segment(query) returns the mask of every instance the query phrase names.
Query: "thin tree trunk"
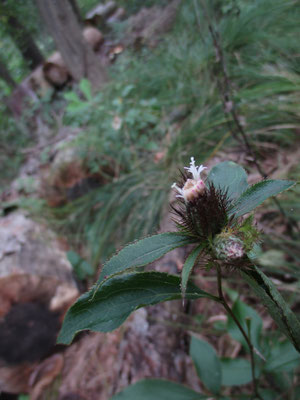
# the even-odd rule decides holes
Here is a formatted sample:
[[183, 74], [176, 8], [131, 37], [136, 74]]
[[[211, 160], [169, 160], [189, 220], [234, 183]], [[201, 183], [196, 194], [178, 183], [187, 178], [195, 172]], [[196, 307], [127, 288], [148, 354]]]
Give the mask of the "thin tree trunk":
[[10, 36], [20, 51], [23, 57], [31, 69], [33, 70], [44, 61], [44, 57], [38, 48], [29, 32], [16, 16], [12, 14], [12, 11], [8, 8], [10, 7], [6, 4], [6, 0], [0, 0], [1, 6], [1, 12], [7, 19], [5, 26], [5, 30]]
[[3, 79], [7, 84], [9, 86], [13, 89], [17, 86], [16, 82], [15, 82], [10, 73], [6, 67], [6, 65], [0, 59], [0, 79]]
[[80, 10], [79, 8], [76, 0], [69, 0], [70, 3], [74, 13], [75, 14], [78, 21], [80, 25], [83, 25], [83, 21]]
[[41, 15], [63, 58], [71, 75], [75, 80], [79, 80], [85, 77], [90, 80], [94, 88], [100, 88], [107, 79], [106, 75], [106, 71], [88, 43], [84, 39], [80, 25], [73, 10], [69, 0], [35, 0]]

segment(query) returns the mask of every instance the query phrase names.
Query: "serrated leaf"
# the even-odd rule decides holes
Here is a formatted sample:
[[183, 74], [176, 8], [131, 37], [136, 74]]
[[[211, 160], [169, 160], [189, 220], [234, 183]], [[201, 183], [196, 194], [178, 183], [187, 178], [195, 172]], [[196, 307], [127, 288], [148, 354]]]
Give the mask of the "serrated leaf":
[[190, 349], [190, 355], [194, 363], [199, 377], [203, 383], [212, 393], [217, 394], [220, 392], [222, 379], [221, 364], [216, 352], [212, 346], [207, 342], [199, 339], [193, 336], [191, 340]]
[[91, 101], [93, 97], [92, 94], [92, 90], [91, 83], [88, 79], [84, 78], [82, 78], [79, 84], [79, 88], [86, 98], [87, 100]]
[[237, 217], [241, 216], [251, 211], [261, 204], [267, 199], [280, 193], [290, 188], [295, 185], [295, 181], [281, 180], [266, 180], [253, 185], [245, 191], [242, 194], [234, 205], [229, 212], [229, 216], [235, 215]]
[[183, 266], [181, 276], [181, 280], [182, 296], [184, 299], [187, 284], [189, 277], [197, 259], [204, 247], [204, 245], [200, 244], [202, 245], [197, 246], [189, 255], [186, 260]]
[[125, 271], [130, 268], [134, 268], [141, 267], [153, 262], [172, 250], [178, 247], [184, 246], [195, 242], [195, 240], [185, 235], [179, 234], [175, 232], [168, 232], [148, 237], [126, 246], [104, 264], [102, 271], [97, 282], [97, 288], [105, 278], [118, 272]]
[[157, 379], [149, 379], [145, 380], [142, 380], [126, 388], [121, 392], [113, 396], [111, 400], [171, 400], [195, 400], [208, 399], [208, 397], [200, 394], [184, 386], [170, 381]]
[[[141, 307], [151, 305], [170, 300], [181, 299], [180, 281], [180, 277], [158, 272], [133, 272], [124, 274], [116, 275], [104, 281], [100, 288], [96, 292], [92, 290], [82, 295], [68, 311], [64, 320], [62, 328], [58, 338], [58, 343], [69, 344], [78, 332], [84, 330], [88, 330], [106, 332], [113, 330], [120, 326], [132, 312]], [[205, 292], [193, 285], [189, 284], [186, 291], [186, 299], [194, 299], [205, 297], [217, 300], [215, 297]]]
[[221, 359], [222, 377], [222, 386], [234, 386], [243, 385], [248, 383], [252, 381], [252, 375], [251, 366], [250, 362], [244, 359], [237, 359], [224, 358]]
[[218, 164], [211, 169], [207, 179], [207, 181], [213, 183], [215, 187], [227, 191], [228, 197], [229, 199], [234, 200], [240, 197], [241, 194], [248, 188], [247, 175], [245, 171], [242, 167], [235, 163], [231, 161], [226, 161]]
[[255, 292], [267, 309], [274, 320], [282, 331], [289, 339], [293, 344], [297, 351], [300, 352], [300, 322], [299, 320], [286, 303], [271, 280], [261, 271], [257, 267], [253, 265], [253, 269], [249, 270], [241, 271], [242, 275]]

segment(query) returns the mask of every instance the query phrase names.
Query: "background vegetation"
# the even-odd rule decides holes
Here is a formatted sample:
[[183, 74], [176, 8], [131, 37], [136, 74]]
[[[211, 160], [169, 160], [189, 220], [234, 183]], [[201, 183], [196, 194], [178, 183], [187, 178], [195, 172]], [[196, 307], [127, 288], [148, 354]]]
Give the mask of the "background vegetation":
[[[86, 259], [86, 275], [80, 270], [81, 278], [90, 276], [103, 261], [122, 245], [158, 230], [160, 222], [168, 209], [168, 199], [171, 185], [178, 173], [178, 168], [188, 164], [190, 156], [194, 156], [199, 164], [207, 164], [216, 156], [237, 159], [236, 153], [243, 154], [244, 167], [258, 180], [259, 176], [247, 147], [232, 127], [231, 106], [235, 108], [239, 121], [249, 140], [258, 163], [280, 178], [299, 179], [296, 148], [299, 142], [300, 114], [299, 110], [300, 76], [299, 28], [300, 8], [298, 0], [197, 0], [182, 2], [172, 30], [160, 38], [155, 47], [143, 46], [139, 51], [127, 48], [109, 69], [109, 81], [101, 92], [93, 93], [90, 83], [86, 80], [65, 87], [58, 92], [50, 91], [45, 95], [29, 102], [25, 111], [20, 118], [15, 118], [6, 105], [13, 88], [0, 79], [1, 161], [0, 189], [4, 194], [27, 157], [24, 148], [34, 146], [37, 140], [37, 128], [32, 122], [32, 116], [39, 110], [42, 123], [50, 129], [52, 139], [59, 135], [61, 127], [79, 130], [76, 136], [69, 145], [91, 174], [101, 172], [105, 183], [59, 207], [49, 207], [41, 198], [33, 195], [33, 203], [28, 195], [3, 205], [3, 213], [11, 204], [29, 208], [36, 217], [46, 216], [48, 223], [62, 235], [68, 237], [72, 250]], [[265, 244], [261, 249], [261, 265], [280, 280], [280, 286], [288, 293], [292, 303], [298, 304], [300, 252], [298, 248], [300, 209], [298, 200], [299, 192], [297, 188], [280, 199], [285, 218], [273, 203], [269, 202], [260, 222], [266, 233]], [[48, 57], [56, 47], [47, 33], [31, 0], [19, 2], [7, 0], [5, 4], [6, 10], [26, 22], [26, 28], [34, 39], [44, 57]], [[30, 69], [9, 33], [7, 16], [2, 12], [0, 19], [0, 59], [6, 66], [17, 85], [29, 75]], [[167, 1], [119, 1], [131, 16], [143, 6], [166, 5]], [[109, 35], [117, 40], [122, 38], [128, 26], [126, 21], [114, 25]], [[76, 0], [83, 15], [99, 1], [92, 0]], [[224, 104], [224, 65], [230, 81], [230, 100]], [[223, 51], [224, 63], [219, 63], [216, 45], [211, 34], [211, 27], [217, 32], [218, 42]], [[284, 388], [291, 387], [296, 380], [291, 369], [280, 379], [286, 379]], [[41, 163], [50, 162], [47, 155], [51, 149], [50, 145], [40, 152]], [[273, 337], [268, 339], [262, 334], [261, 338], [271, 349]], [[284, 160], [279, 156], [285, 153], [290, 168], [286, 169]], [[274, 168], [268, 167], [271, 158]], [[215, 329], [227, 330], [221, 325]]]

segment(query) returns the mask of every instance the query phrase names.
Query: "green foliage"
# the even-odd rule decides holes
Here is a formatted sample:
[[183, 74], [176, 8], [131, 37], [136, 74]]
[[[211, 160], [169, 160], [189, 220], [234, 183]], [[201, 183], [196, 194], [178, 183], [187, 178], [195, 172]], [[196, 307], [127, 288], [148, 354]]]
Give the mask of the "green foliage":
[[[143, 398], [154, 400], [158, 397], [167, 399], [175, 397], [181, 400], [208, 398], [212, 395], [219, 399], [225, 399], [222, 395], [223, 390], [229, 387], [246, 385], [250, 383], [252, 379], [251, 368], [250, 362], [244, 358], [219, 358], [214, 349], [208, 342], [192, 336], [190, 344], [190, 355], [194, 363], [199, 378], [205, 386], [211, 395], [202, 397], [194, 392], [181, 385], [177, 385], [172, 382], [161, 380], [142, 380], [135, 384], [130, 386], [113, 397], [112, 399], [128, 399]], [[300, 356], [289, 341], [278, 341], [278, 337], [273, 337], [263, 334], [261, 321], [255, 310], [248, 306], [240, 300], [237, 299], [235, 304], [238, 304], [239, 310], [239, 317], [246, 318], [250, 315], [260, 323], [260, 329], [256, 332], [258, 341], [259, 340], [263, 347], [263, 352], [266, 357], [266, 361], [260, 364], [260, 368], [257, 368], [256, 373], [257, 377], [264, 374], [273, 375], [274, 379], [279, 379], [278, 372], [284, 373], [289, 372], [293, 374], [300, 365]], [[263, 389], [259, 391], [264, 400], [273, 399], [275, 392], [269, 389]], [[240, 335], [236, 336], [236, 332], [229, 327], [228, 333], [244, 345], [244, 338]], [[276, 396], [280, 399], [284, 398], [284, 387], [276, 389]], [[238, 399], [247, 399], [251, 398], [246, 389]], [[290, 398], [296, 400], [296, 396]], [[159, 391], [161, 387], [161, 397]], [[238, 393], [242, 393], [241, 388]]]
[[244, 385], [252, 381], [251, 366], [250, 362], [245, 359], [238, 359], [222, 358], [220, 361], [221, 365], [222, 377], [222, 386], [237, 386]]
[[300, 323], [298, 319], [286, 303], [270, 279], [260, 270], [254, 266], [253, 270], [241, 272], [243, 277], [254, 291], [268, 310], [273, 319], [275, 320], [278, 326], [290, 340], [298, 351], [300, 352]]
[[[69, 125], [80, 127], [83, 131], [74, 142], [92, 172], [98, 172], [108, 167], [111, 171], [107, 184], [68, 206], [55, 212], [65, 232], [75, 233], [79, 241], [85, 240], [90, 249], [92, 265], [96, 265], [114, 252], [116, 248], [141, 236], [153, 233], [158, 227], [162, 208], [166, 201], [169, 187], [179, 167], [192, 154], [202, 163], [222, 146], [233, 143], [228, 130], [228, 115], [224, 114], [219, 91], [215, 81], [220, 77], [215, 61], [215, 51], [209, 34], [208, 21], [201, 9], [201, 2], [182, 2], [173, 31], [164, 38], [156, 49], [143, 48], [139, 54], [126, 49], [110, 69], [111, 83], [99, 94], [84, 93], [84, 86], [66, 94], [67, 106], [64, 122]], [[225, 52], [228, 72], [234, 88], [233, 98], [247, 134], [259, 149], [260, 141], [271, 141], [287, 147], [294, 140], [299, 121], [297, 93], [299, 89], [298, 63], [289, 54], [297, 54], [297, 37], [299, 6], [288, 2], [266, 0], [252, 2], [238, 1], [239, 14], [229, 11], [219, 12], [220, 6], [233, 5], [234, 2], [209, 2], [208, 6], [212, 21], [219, 33]], [[182, 120], [175, 124], [172, 116], [179, 110], [184, 110]], [[160, 162], [154, 162], [157, 151], [163, 156]], [[246, 180], [241, 190], [246, 189]]]
[[112, 400], [155, 400], [159, 398], [161, 400], [168, 400], [171, 398], [174, 400], [195, 400], [208, 399], [208, 397], [200, 394], [186, 387], [173, 382], [155, 379], [149, 379], [145, 380], [142, 380], [133, 385], [128, 387], [123, 391], [113, 396]]
[[215, 394], [219, 394], [221, 388], [222, 378], [221, 365], [218, 357], [213, 347], [208, 343], [195, 337], [192, 337], [190, 345], [190, 354], [192, 358], [196, 368], [197, 373], [199, 377], [209, 391]]
[[76, 252], [72, 251], [68, 251], [67, 253], [67, 257], [72, 266], [76, 276], [79, 280], [83, 280], [87, 278], [88, 277], [93, 276], [94, 272], [95, 272], [92, 266], [85, 260], [80, 257]]
[[295, 185], [295, 181], [281, 180], [266, 180], [256, 184], [245, 190], [235, 203], [230, 211], [230, 215], [235, 215], [236, 218], [250, 212], [271, 196], [274, 196], [290, 188]]
[[18, 400], [30, 400], [29, 395], [22, 394], [18, 396]]
[[0, 187], [0, 191], [2, 191], [7, 183], [15, 178], [21, 165], [24, 160], [24, 156], [22, 153], [23, 148], [30, 144], [32, 138], [31, 138], [27, 128], [23, 121], [16, 121], [3, 106], [0, 109], [1, 126], [0, 147], [0, 160], [1, 164]]
[[[74, 337], [79, 331], [88, 329], [95, 331], [107, 332], [115, 329], [121, 325], [134, 310], [147, 305], [153, 305], [162, 302], [181, 298], [180, 283], [179, 277], [157, 272], [132, 272], [130, 273], [116, 274], [105, 280], [99, 289], [92, 290], [81, 296], [69, 310], [66, 316], [60, 333], [58, 337], [58, 343], [70, 344]], [[199, 289], [193, 285], [188, 285], [186, 292], [186, 299], [195, 299], [204, 297], [211, 298], [215, 297]]]
[[248, 187], [247, 176], [246, 172], [242, 167], [238, 166], [232, 161], [227, 161], [219, 164], [215, 166], [211, 169], [207, 178], [207, 181], [214, 184], [215, 187], [227, 192], [228, 198], [232, 200], [237, 200]]
[[[260, 350], [260, 340], [262, 329], [262, 321], [260, 317], [255, 310], [250, 307], [238, 299], [233, 304], [232, 310], [239, 322], [246, 332], [249, 330], [251, 340], [256, 349]], [[235, 340], [239, 342], [244, 346], [247, 351], [248, 347], [245, 339], [241, 333], [231, 315], [228, 317], [227, 328], [228, 332]], [[250, 329], [247, 327], [250, 326]]]
[[[108, 261], [104, 266], [97, 284], [94, 289], [84, 295], [72, 306], [67, 315], [59, 338], [60, 342], [69, 343], [77, 332], [84, 329], [106, 331], [114, 329], [120, 325], [135, 308], [177, 298], [180, 291], [179, 278], [157, 273], [142, 272], [140, 273], [134, 272], [127, 274], [128, 270], [132, 271], [142, 266], [149, 264], [175, 248], [188, 244], [195, 243], [195, 239], [186, 235], [175, 233], [164, 233], [146, 238], [127, 246]], [[266, 306], [272, 316], [295, 346], [300, 351], [299, 342], [300, 323], [269, 279], [254, 266], [250, 270], [240, 266], [242, 275], [255, 291]], [[259, 348], [258, 338], [261, 330], [261, 320], [252, 310], [239, 302], [236, 302], [233, 309], [242, 326], [246, 324], [245, 319], [246, 314], [250, 337], [255, 347]], [[191, 291], [190, 287], [185, 291], [185, 285], [190, 272], [201, 249], [201, 242], [198, 247], [191, 253], [185, 266], [182, 279], [184, 284], [182, 289], [187, 298], [209, 297], [210, 295], [195, 288]], [[229, 319], [228, 328], [232, 335], [238, 340], [240, 335], [237, 331], [233, 320]], [[237, 165], [230, 164], [230, 169], [235, 177], [239, 174], [244, 174], [243, 170]], [[223, 176], [223, 168], [216, 168], [214, 172], [214, 179], [220, 183], [218, 173]], [[243, 187], [244, 179], [238, 179]], [[240, 189], [236, 187], [235, 192], [239, 193]], [[219, 301], [217, 297], [211, 296], [214, 300]], [[283, 181], [279, 182], [280, 189]], [[235, 167], [238, 172], [233, 172]], [[227, 190], [226, 184], [223, 189]], [[271, 190], [270, 195], [275, 193]]]
[[108, 277], [117, 273], [126, 271], [127, 269], [141, 267], [153, 262], [161, 257], [168, 252], [174, 249], [195, 242], [192, 238], [172, 232], [164, 233], [148, 237], [129, 245], [124, 248], [114, 256], [103, 266], [97, 285], [101, 285], [101, 282]]
[[203, 250], [204, 246], [202, 244], [198, 246], [190, 253], [185, 262], [182, 269], [181, 280], [181, 284], [182, 294], [183, 298], [184, 298], [187, 285], [189, 279], [193, 268], [194, 267], [197, 260]]

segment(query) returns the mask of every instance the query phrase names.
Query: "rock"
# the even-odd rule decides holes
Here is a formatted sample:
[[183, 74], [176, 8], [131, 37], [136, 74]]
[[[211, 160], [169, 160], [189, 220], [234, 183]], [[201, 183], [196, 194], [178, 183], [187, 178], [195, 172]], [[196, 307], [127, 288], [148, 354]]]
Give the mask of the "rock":
[[84, 195], [89, 191], [109, 182], [109, 176], [114, 177], [114, 171], [113, 167], [103, 166], [102, 169], [97, 172], [91, 172], [85, 159], [80, 158], [78, 155], [77, 149], [73, 147], [60, 147], [52, 160], [51, 165], [47, 165], [41, 179], [41, 197], [45, 198], [50, 207], [55, 207], [63, 205]]
[[50, 56], [44, 64], [43, 69], [43, 73], [46, 80], [52, 85], [57, 88], [62, 87], [71, 77], [68, 70], [66, 65], [60, 53], [56, 52]]
[[29, 81], [28, 82], [28, 83], [31, 89], [38, 95], [42, 97], [52, 88], [52, 85], [46, 80], [43, 69], [42, 65], [38, 67], [26, 78], [25, 82]]
[[101, 32], [97, 29], [95, 27], [89, 26], [90, 27], [86, 27], [83, 31], [83, 35], [86, 41], [90, 44], [94, 51], [98, 51], [104, 41], [104, 38]]
[[0, 219], [0, 342], [0, 392], [17, 393], [28, 391], [29, 377], [35, 367], [54, 347], [57, 335], [63, 315], [72, 302], [78, 297], [79, 293], [72, 275], [72, 268], [67, 259], [65, 252], [61, 250], [57, 237], [49, 229], [27, 217], [24, 212], [16, 212]]
[[[66, 256], [65, 252], [60, 249], [58, 240], [53, 232], [29, 218], [23, 212], [16, 212], [0, 219], [0, 318], [7, 314], [13, 304], [32, 302], [40, 302], [58, 311], [65, 310], [67, 303], [78, 296], [78, 290], [72, 275], [72, 268]], [[68, 293], [68, 302], [65, 297], [61, 296], [61, 292]], [[60, 304], [56, 299], [61, 298]]]

